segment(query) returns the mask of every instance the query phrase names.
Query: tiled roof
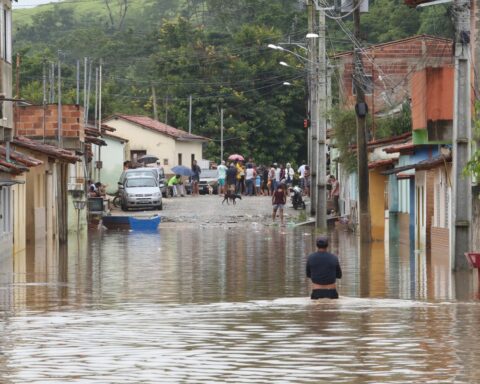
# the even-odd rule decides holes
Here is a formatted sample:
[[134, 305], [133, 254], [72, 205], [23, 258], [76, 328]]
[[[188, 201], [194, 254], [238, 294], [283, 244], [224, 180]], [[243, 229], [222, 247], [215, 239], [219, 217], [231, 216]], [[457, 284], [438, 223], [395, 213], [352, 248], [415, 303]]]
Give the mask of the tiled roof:
[[141, 126], [158, 132], [179, 140], [192, 141], [208, 141], [208, 138], [192, 134], [189, 133], [183, 130], [178, 129], [158, 121], [146, 116], [136, 115], [115, 115], [114, 118], [120, 118]]
[[6, 152], [6, 147], [0, 145], [0, 171], [3, 172], [16, 175], [26, 172], [28, 172], [30, 167], [38, 166], [43, 163], [42, 161], [30, 156], [28, 156], [20, 152], [16, 151], [11, 148], [9, 152], [9, 161], [7, 161]]
[[14, 138], [12, 142], [15, 146], [25, 148], [46, 154], [46, 155], [73, 163], [81, 161], [80, 157], [75, 155], [72, 151], [61, 148], [30, 139], [22, 136], [19, 136]]
[[415, 146], [410, 140], [409, 142], [395, 145], [382, 149], [387, 153], [394, 153], [398, 152], [403, 153], [409, 152], [413, 150]]
[[381, 159], [373, 161], [368, 163], [368, 168], [371, 169], [391, 165], [398, 160], [394, 158], [390, 158], [388, 159]]

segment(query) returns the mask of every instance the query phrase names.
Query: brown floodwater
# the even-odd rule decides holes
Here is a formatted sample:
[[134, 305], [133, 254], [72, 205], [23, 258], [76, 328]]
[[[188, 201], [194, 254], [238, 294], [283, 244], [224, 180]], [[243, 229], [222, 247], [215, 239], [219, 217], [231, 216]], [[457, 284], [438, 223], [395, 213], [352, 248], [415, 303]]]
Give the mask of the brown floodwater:
[[314, 229], [307, 227], [274, 227], [249, 222], [243, 226], [165, 225], [156, 233], [94, 231], [80, 239], [73, 238], [66, 249], [40, 243], [12, 261], [2, 260], [0, 279], [0, 383], [172, 383], [176, 382], [263, 383], [360, 383], [477, 382], [480, 374], [480, 353], [478, 283], [474, 272], [451, 274], [445, 255], [427, 255], [412, 251], [406, 245], [375, 243], [366, 249], [358, 248], [356, 236], [338, 230], [330, 234], [332, 248], [340, 257], [344, 275], [339, 285], [340, 300], [312, 302], [308, 299], [308, 283], [304, 276], [305, 260], [314, 245]]

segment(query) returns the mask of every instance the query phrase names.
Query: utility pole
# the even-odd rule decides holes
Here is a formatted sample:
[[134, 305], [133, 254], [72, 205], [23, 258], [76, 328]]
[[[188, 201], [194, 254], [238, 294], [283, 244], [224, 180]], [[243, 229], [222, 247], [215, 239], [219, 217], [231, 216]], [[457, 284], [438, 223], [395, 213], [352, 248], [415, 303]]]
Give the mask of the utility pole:
[[[98, 111], [98, 129], [100, 136], [102, 132], [102, 130], [101, 132], [102, 120], [102, 83], [103, 61], [104, 60], [100, 59], [99, 74], [99, 90]], [[98, 148], [98, 180], [101, 181], [101, 171], [102, 167], [101, 156], [101, 145], [99, 145]]]
[[81, 61], [77, 60], [76, 67], [76, 105], [79, 105], [80, 84], [80, 62]]
[[58, 84], [58, 98], [57, 103], [58, 107], [57, 114], [58, 119], [57, 122], [58, 127], [57, 129], [58, 141], [58, 145], [59, 147], [63, 147], [63, 141], [62, 134], [63, 136], [62, 117], [62, 104], [61, 97], [62, 99], [61, 82], [61, 51], [58, 51], [58, 80], [57, 78]]
[[165, 124], [168, 125], [168, 100], [169, 98], [168, 93], [165, 97]]
[[192, 128], [192, 95], [190, 95], [189, 98], [189, 134], [191, 134]]
[[455, 0], [454, 4], [455, 24], [455, 81], [454, 104], [453, 135], [453, 185], [452, 189], [451, 236], [452, 243], [450, 249], [452, 262], [455, 270], [463, 270], [469, 268], [464, 253], [471, 251], [471, 234], [472, 194], [470, 177], [463, 176], [463, 171], [471, 155], [471, 90], [469, 57], [470, 53], [470, 0]]
[[52, 105], [55, 101], [55, 84], [54, 86], [55, 80], [55, 63], [53, 62], [52, 61], [50, 71], [51, 69], [50, 84], [50, 103], [52, 103]]
[[94, 117], [94, 125], [95, 129], [98, 129], [97, 122], [99, 121], [97, 120], [98, 114], [98, 93], [99, 75], [99, 67], [95, 68], [95, 98]]
[[87, 77], [88, 60], [86, 56], [84, 59], [84, 88], [83, 97], [84, 117], [84, 125], [88, 124], [87, 123]]
[[17, 53], [16, 58], [16, 93], [15, 98], [18, 99], [20, 98], [20, 55], [21, 54]]
[[[310, 132], [309, 138], [311, 151], [311, 158], [309, 162], [311, 178], [310, 203], [310, 212], [311, 216], [316, 216], [317, 200], [317, 189], [314, 187], [317, 185], [318, 159], [318, 146], [317, 142], [318, 138], [318, 71], [318, 53], [316, 43], [314, 39], [309, 39], [309, 54], [308, 69], [310, 88], [310, 102], [311, 108], [310, 115], [311, 119], [309, 132]], [[316, 33], [315, 29], [316, 11], [315, 5], [313, 0], [309, 0], [307, 8], [308, 14], [308, 33], [312, 34]]]
[[317, 101], [318, 105], [317, 128], [317, 141], [318, 161], [316, 169], [317, 173], [316, 182], [316, 186], [311, 186], [317, 189], [316, 200], [316, 227], [326, 231], [327, 225], [327, 215], [326, 182], [327, 184], [326, 175], [326, 141], [327, 119], [326, 115], [327, 111], [327, 61], [325, 44], [326, 34], [326, 18], [324, 10], [319, 9], [318, 48], [318, 92]]
[[43, 136], [43, 143], [45, 143], [46, 137], [45, 139], [46, 133], [46, 114], [47, 96], [46, 91], [47, 93], [46, 84], [47, 79], [46, 76], [46, 62], [44, 58], [42, 68], [42, 81], [43, 97], [42, 101], [43, 107]]
[[[368, 110], [367, 104], [365, 102], [365, 96], [363, 86], [364, 75], [360, 52], [354, 44], [354, 82], [356, 94], [356, 104], [355, 108], [356, 112], [357, 144], [357, 162], [359, 198], [359, 219], [360, 239], [361, 243], [371, 242], [371, 223], [369, 201], [369, 179], [368, 162], [366, 122], [366, 117]], [[353, 0], [353, 4], [354, 10], [353, 14], [354, 26], [354, 34], [356, 41], [360, 41], [360, 11], [359, 2], [362, 0]]]
[[224, 150], [223, 141], [224, 122], [223, 121], [224, 114], [224, 110], [225, 109], [221, 108], [221, 146], [220, 163], [223, 159], [223, 154]]
[[157, 102], [155, 86], [153, 84], [151, 85], [152, 91], [152, 96], [153, 112], [153, 116], [154, 120], [158, 121], [158, 115]]

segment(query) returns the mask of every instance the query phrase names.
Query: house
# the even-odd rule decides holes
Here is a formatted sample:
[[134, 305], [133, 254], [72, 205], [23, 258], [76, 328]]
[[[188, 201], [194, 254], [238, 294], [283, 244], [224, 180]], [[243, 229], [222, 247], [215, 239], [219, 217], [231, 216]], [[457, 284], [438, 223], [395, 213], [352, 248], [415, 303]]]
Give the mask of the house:
[[45, 240], [47, 236], [51, 239], [58, 239], [63, 242], [67, 240], [69, 216], [68, 211], [69, 196], [68, 189], [68, 179], [70, 164], [77, 164], [81, 159], [74, 152], [23, 137], [15, 137], [12, 143], [17, 152], [21, 153], [29, 158], [39, 159], [35, 167], [31, 167], [29, 172], [25, 173], [25, 216], [22, 220], [26, 228], [26, 244], [33, 244], [38, 240]]
[[115, 194], [118, 186], [117, 183], [123, 170], [123, 163], [129, 156], [129, 141], [113, 133], [117, 130], [105, 124], [101, 124], [101, 129], [91, 126], [85, 127], [87, 145], [89, 156], [88, 162], [89, 166], [88, 174], [91, 180], [99, 181], [106, 185], [106, 192], [109, 194]]
[[103, 166], [101, 174], [101, 182], [106, 185], [106, 190], [108, 194], [115, 194], [118, 188], [118, 182], [123, 171], [123, 163], [129, 154], [129, 141], [112, 133], [107, 132], [102, 134], [102, 137], [107, 146], [102, 148], [102, 160]]
[[[395, 110], [411, 97], [409, 84], [413, 73], [427, 67], [442, 67], [449, 64], [453, 64], [452, 49], [452, 40], [435, 36], [423, 35], [418, 35], [403, 39], [371, 46], [362, 50], [360, 54], [364, 70], [363, 86], [365, 93], [366, 102], [373, 117], [380, 112]], [[340, 86], [341, 105], [352, 108], [355, 104], [356, 96], [353, 83], [354, 63], [353, 51], [336, 54], [333, 57], [339, 69]], [[375, 137], [375, 117], [372, 122], [372, 132]]]
[[[420, 172], [415, 175], [413, 166], [401, 172], [402, 167], [431, 159], [438, 153], [439, 146], [448, 142], [448, 122], [445, 117], [452, 108], [446, 108], [448, 95], [440, 103], [434, 95], [444, 91], [436, 80], [436, 88], [426, 91], [428, 82], [433, 83], [437, 78], [449, 79], [449, 68], [453, 64], [452, 49], [452, 40], [429, 35], [420, 35], [399, 40], [371, 46], [362, 50], [360, 54], [364, 70], [363, 86], [371, 115], [370, 140], [368, 144], [369, 160], [370, 209], [372, 216], [372, 237], [377, 240], [387, 239], [393, 236], [402, 241], [409, 242], [413, 239], [417, 241], [417, 246], [425, 248], [430, 238], [424, 204], [427, 191], [434, 190], [427, 182], [428, 177]], [[375, 130], [378, 119], [395, 114], [405, 102], [410, 102], [414, 131], [393, 138], [377, 139]], [[353, 108], [356, 101], [353, 83], [354, 61], [353, 52], [343, 52], [332, 57], [338, 65], [340, 78], [340, 98], [342, 107]], [[343, 193], [345, 198], [343, 214], [348, 215], [356, 211], [357, 192], [354, 183], [356, 175], [339, 174], [340, 181], [345, 186]], [[414, 155], [383, 150], [393, 146], [411, 146], [420, 144], [429, 147], [416, 149]], [[429, 103], [422, 106], [424, 112], [428, 110], [428, 115], [418, 110], [421, 102]], [[425, 220], [421, 222], [416, 221], [419, 217]], [[400, 170], [390, 172], [395, 167]], [[427, 131], [431, 139], [427, 140]], [[423, 196], [423, 201], [416, 201]], [[433, 143], [436, 149], [430, 148]], [[425, 213], [423, 216], [415, 213]]]
[[[46, 182], [52, 182], [56, 189], [56, 198], [60, 200], [58, 204], [60, 218], [59, 241], [66, 241], [68, 231], [77, 231], [77, 211], [73, 202], [85, 199], [86, 174], [88, 157], [85, 128], [83, 124], [84, 119], [83, 108], [77, 105], [64, 104], [61, 108], [61, 119], [59, 119], [58, 104], [32, 105], [23, 103], [15, 106], [14, 112], [16, 126], [15, 128], [16, 146], [33, 151], [37, 154], [42, 151], [47, 153], [48, 157], [47, 164], [51, 164], [53, 158], [56, 166], [48, 166], [41, 172], [54, 172], [54, 179], [45, 176]], [[82, 212], [81, 220], [82, 227], [86, 225], [86, 212]], [[82, 157], [76, 156], [75, 153], [83, 153]]]
[[[0, 97], [4, 100], [1, 106], [0, 133], [0, 144], [6, 151], [10, 153], [10, 141], [13, 136], [13, 126], [14, 128], [12, 101], [12, 6], [12, 0], [0, 0], [0, 81]], [[15, 187], [18, 181], [16, 176], [22, 174], [26, 169], [20, 164], [11, 164], [9, 156], [0, 157], [0, 257], [4, 254], [11, 255], [10, 249], [13, 253], [13, 218], [14, 212], [13, 197], [22, 187]]]
[[116, 129], [116, 135], [128, 140], [130, 148], [127, 160], [135, 160], [146, 154], [152, 155], [158, 157], [167, 174], [171, 173], [170, 168], [176, 165], [183, 165], [190, 166], [194, 159], [198, 160], [202, 159], [202, 152], [203, 144], [210, 139], [189, 133], [183, 130], [172, 127], [146, 116], [130, 115], [124, 115], [118, 114], [108, 118], [103, 121], [104, 124]]

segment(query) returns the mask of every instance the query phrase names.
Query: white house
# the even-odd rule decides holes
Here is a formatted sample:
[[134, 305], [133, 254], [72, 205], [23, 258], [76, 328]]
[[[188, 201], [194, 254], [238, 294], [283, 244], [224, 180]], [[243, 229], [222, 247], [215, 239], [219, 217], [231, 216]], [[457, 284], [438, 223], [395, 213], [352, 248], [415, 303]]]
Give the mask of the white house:
[[[114, 194], [117, 190], [118, 186], [117, 184], [123, 170], [123, 163], [129, 154], [128, 140], [109, 133], [103, 133], [102, 138], [107, 145], [102, 147], [101, 152], [103, 166], [101, 172], [101, 182], [107, 186], [106, 191], [110, 194]], [[95, 156], [97, 152], [93, 151], [94, 155], [94, 161], [97, 160]]]
[[184, 165], [190, 167], [192, 160], [202, 160], [202, 147], [209, 139], [172, 127], [146, 116], [130, 115], [114, 115], [104, 120], [103, 123], [116, 129], [116, 135], [128, 140], [130, 149], [127, 160], [134, 160], [146, 154], [155, 156], [159, 158], [167, 174], [171, 173], [170, 168], [176, 165]]

